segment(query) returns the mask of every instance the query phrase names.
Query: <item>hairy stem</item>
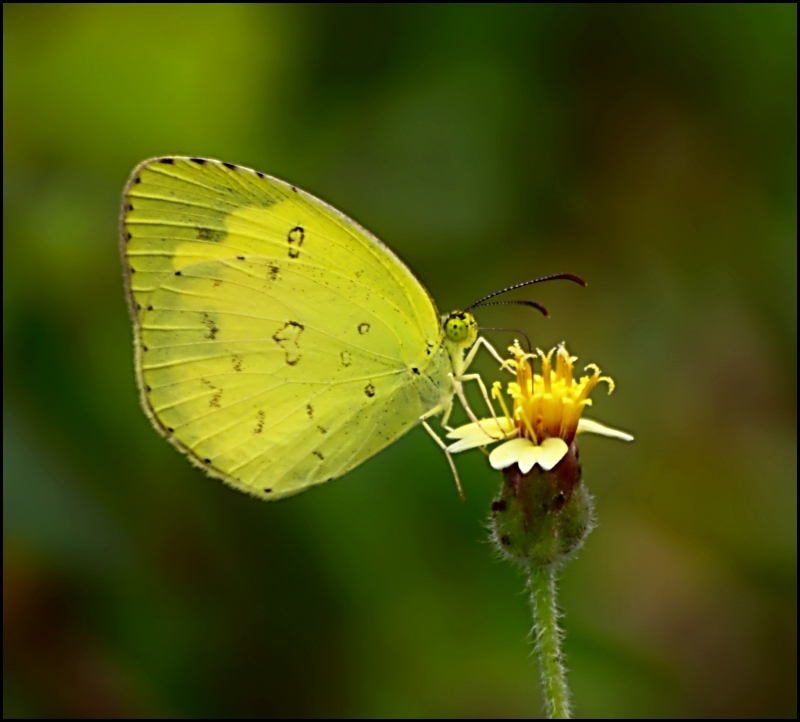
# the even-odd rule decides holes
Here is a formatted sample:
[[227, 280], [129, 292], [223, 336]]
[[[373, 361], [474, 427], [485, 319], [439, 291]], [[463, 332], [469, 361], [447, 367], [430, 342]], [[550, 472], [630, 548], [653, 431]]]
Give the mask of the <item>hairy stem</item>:
[[570, 719], [569, 693], [566, 681], [566, 672], [562, 662], [561, 643], [561, 634], [558, 627], [558, 614], [556, 604], [556, 589], [554, 568], [550, 565], [546, 567], [530, 568], [530, 579], [531, 601], [533, 613], [533, 631], [535, 647], [540, 667], [543, 691], [548, 717], [552, 719]]

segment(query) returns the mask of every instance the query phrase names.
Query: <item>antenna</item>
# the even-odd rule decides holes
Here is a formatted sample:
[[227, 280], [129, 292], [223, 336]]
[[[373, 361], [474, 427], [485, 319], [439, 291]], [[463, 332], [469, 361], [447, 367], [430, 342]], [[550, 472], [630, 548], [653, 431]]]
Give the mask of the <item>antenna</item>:
[[529, 300], [513, 300], [509, 301], [496, 301], [474, 304], [469, 308], [484, 307], [494, 305], [523, 305], [535, 308], [541, 312], [544, 317], [549, 317], [549, 314], [546, 308], [542, 305], [535, 301]]
[[[561, 273], [535, 279], [520, 283], [490, 294], [468, 306], [463, 310], [468, 311], [481, 305], [489, 299], [516, 289], [542, 282], [552, 280], [569, 280], [582, 286], [586, 287], [587, 283], [581, 278], [575, 274]], [[525, 305], [530, 305], [536, 302], [532, 302]]]

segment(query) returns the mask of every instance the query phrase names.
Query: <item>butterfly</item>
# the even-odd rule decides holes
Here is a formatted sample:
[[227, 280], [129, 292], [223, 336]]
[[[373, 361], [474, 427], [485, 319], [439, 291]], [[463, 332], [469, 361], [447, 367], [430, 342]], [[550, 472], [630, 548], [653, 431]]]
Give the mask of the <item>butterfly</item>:
[[476, 380], [486, 403], [492, 408], [481, 376], [466, 373], [480, 347], [486, 347], [502, 364], [502, 358], [478, 332], [477, 322], [469, 310], [440, 315], [429, 293], [403, 262], [382, 242], [333, 207], [288, 183], [244, 167], [214, 160], [175, 156], [145, 160], [134, 169], [122, 193], [121, 250], [126, 292], [134, 329], [135, 369], [143, 407], [157, 431], [210, 475], [266, 501], [283, 498], [344, 475], [421, 423], [444, 451], [461, 494], [457, 471], [446, 446], [427, 421], [438, 414], [445, 429], [457, 396], [473, 422], [478, 422], [463, 393], [463, 382]]

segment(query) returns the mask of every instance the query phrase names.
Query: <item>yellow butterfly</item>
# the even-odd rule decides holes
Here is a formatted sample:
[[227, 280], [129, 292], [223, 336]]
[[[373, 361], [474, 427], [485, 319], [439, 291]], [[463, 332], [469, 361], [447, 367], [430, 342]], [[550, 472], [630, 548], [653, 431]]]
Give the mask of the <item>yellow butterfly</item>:
[[426, 420], [441, 413], [445, 429], [457, 394], [473, 423], [478, 421], [464, 398], [462, 382], [476, 379], [490, 408], [489, 398], [479, 375], [465, 373], [482, 344], [502, 363], [502, 359], [479, 334], [474, 316], [466, 310], [440, 316], [428, 292], [394, 253], [362, 227], [322, 201], [283, 181], [234, 164], [199, 158], [165, 157], [145, 161], [135, 168], [123, 192], [121, 247], [127, 295], [134, 327], [136, 372], [143, 408], [158, 431], [206, 472], [264, 500], [279, 499], [343, 475], [421, 423], [445, 452], [461, 493], [460, 482], [450, 454]]

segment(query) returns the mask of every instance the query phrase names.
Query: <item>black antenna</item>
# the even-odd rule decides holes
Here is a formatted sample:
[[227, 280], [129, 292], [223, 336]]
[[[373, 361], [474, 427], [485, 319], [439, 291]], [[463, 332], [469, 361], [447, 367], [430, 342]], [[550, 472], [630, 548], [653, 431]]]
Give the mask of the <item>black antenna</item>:
[[477, 301], [464, 309], [466, 311], [482, 304], [489, 299], [516, 289], [545, 281], [562, 279], [572, 281], [582, 286], [587, 286], [587, 284], [583, 279], [576, 275], [567, 273], [560, 273], [531, 280], [511, 286], [496, 292], [492, 293]]
[[545, 317], [549, 317], [549, 313], [545, 307], [537, 302], [530, 300], [513, 300], [511, 301], [497, 301], [474, 304], [470, 308], [484, 307], [491, 305], [523, 305], [535, 308], [541, 312]]
[[485, 330], [500, 331], [514, 333], [518, 333], [522, 335], [526, 340], [528, 348], [528, 352], [532, 354], [532, 346], [529, 338], [525, 332], [519, 329], [514, 329], [495, 327], [482, 327], [478, 327], [479, 330]]

